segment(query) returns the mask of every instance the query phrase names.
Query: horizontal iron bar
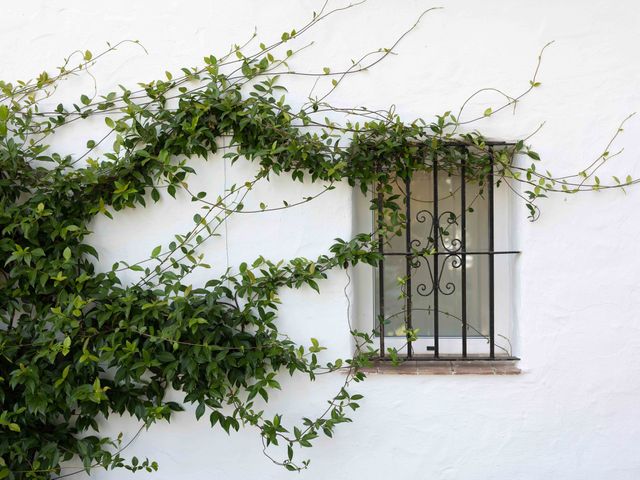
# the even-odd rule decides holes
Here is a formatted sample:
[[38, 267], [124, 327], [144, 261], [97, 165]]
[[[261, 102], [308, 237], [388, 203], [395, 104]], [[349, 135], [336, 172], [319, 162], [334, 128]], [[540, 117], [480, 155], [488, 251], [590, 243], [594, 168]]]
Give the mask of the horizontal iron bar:
[[[497, 141], [485, 140], [484, 144], [487, 146], [515, 146], [518, 142]], [[446, 140], [442, 142], [446, 145], [456, 145], [473, 147], [476, 146], [468, 142], [452, 140]]]
[[400, 256], [421, 256], [425, 257], [439, 255], [490, 255], [513, 254], [519, 254], [523, 252], [519, 251], [454, 251], [450, 252], [444, 251], [445, 252], [439, 251], [441, 252], [433, 252], [428, 254], [424, 253], [406, 252], [384, 252], [383, 255]]
[[[462, 146], [475, 147], [475, 145], [469, 142], [461, 140], [451, 139], [445, 140], [439, 140], [439, 142], [445, 145], [458, 146]], [[517, 141], [513, 141], [491, 140], [485, 139], [484, 144], [487, 146], [513, 146], [517, 145]], [[427, 143], [424, 141], [415, 141], [414, 144], [422, 144]]]
[[[522, 360], [518, 357], [512, 356], [496, 356], [492, 358], [488, 356], [469, 356], [465, 357], [459, 356], [453, 356], [441, 355], [437, 357], [429, 355], [424, 355], [414, 354], [409, 360], [406, 356], [398, 355], [399, 360], [414, 361], [423, 361], [432, 362], [437, 361], [441, 362], [454, 361], [517, 361]], [[391, 363], [392, 361], [388, 356], [383, 358], [376, 358], [375, 361], [382, 361]]]

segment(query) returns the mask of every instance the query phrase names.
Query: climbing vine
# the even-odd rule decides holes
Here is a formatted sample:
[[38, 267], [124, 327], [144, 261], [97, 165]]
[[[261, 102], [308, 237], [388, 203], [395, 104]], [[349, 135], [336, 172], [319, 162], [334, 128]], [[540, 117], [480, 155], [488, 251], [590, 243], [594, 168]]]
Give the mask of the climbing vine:
[[[404, 121], [392, 110], [333, 107], [328, 97], [348, 76], [369, 69], [387, 57], [415, 25], [389, 47], [365, 54], [344, 71], [296, 72], [287, 63], [304, 48], [286, 48], [314, 26], [340, 10], [321, 9], [303, 28], [285, 33], [275, 44], [255, 46], [255, 34], [245, 45], [235, 45], [226, 55], [205, 57], [203, 66], [140, 85], [140, 89], [81, 95], [76, 102], [50, 108], [59, 84], [76, 75], [87, 74], [97, 61], [130, 41], [114, 45], [94, 57], [90, 51], [73, 53], [55, 73], [43, 73], [31, 81], [0, 82], [0, 446], [0, 479], [58, 479], [95, 468], [155, 471], [157, 464], [150, 459], [125, 458], [123, 438], [100, 434], [99, 416], [130, 415], [141, 421], [142, 430], [181, 411], [184, 403], [195, 404], [195, 415], [226, 431], [255, 428], [262, 439], [266, 456], [291, 471], [308, 467], [308, 460], [296, 461], [296, 450], [310, 446], [319, 435], [332, 436], [337, 425], [350, 421], [348, 412], [357, 408], [361, 395], [351, 393], [350, 385], [366, 378], [361, 369], [379, 354], [372, 343], [372, 333], [350, 329], [355, 341], [354, 357], [321, 363], [317, 354], [324, 349], [313, 337], [308, 346], [297, 344], [278, 330], [279, 291], [286, 288], [318, 288], [329, 271], [379, 262], [378, 241], [403, 232], [402, 200], [392, 193], [394, 183], [431, 168], [435, 160], [440, 170], [454, 174], [464, 162], [469, 180], [484, 183], [493, 164], [495, 183], [513, 189], [525, 202], [533, 219], [538, 215], [536, 200], [552, 192], [571, 193], [628, 186], [637, 182], [629, 177], [602, 183], [596, 173], [611, 156], [611, 143], [583, 172], [559, 179], [535, 166], [540, 158], [523, 140], [495, 149], [479, 133], [464, 126], [480, 119], [462, 120], [465, 109], [437, 116], [435, 121]], [[231, 268], [198, 287], [189, 284], [189, 273], [209, 267], [199, 247], [219, 234], [230, 216], [299, 207], [334, 187], [342, 181], [366, 194], [381, 193], [383, 214], [374, 231], [333, 243], [325, 256], [276, 261], [261, 257]], [[96, 268], [97, 252], [88, 242], [89, 224], [96, 216], [141, 207], [175, 195], [181, 189], [202, 207], [189, 228], [136, 263], [119, 262], [103, 273]], [[263, 409], [282, 372], [314, 377], [337, 371], [345, 372], [344, 383], [323, 412], [291, 427], [280, 414], [267, 417]], [[252, 162], [258, 167], [256, 175], [216, 196], [190, 188], [191, 158], [210, 159], [219, 152], [231, 163]], [[243, 202], [255, 186], [276, 176], [319, 183], [323, 191], [295, 202], [247, 210]], [[76, 123], [98, 118], [109, 128], [104, 137], [88, 140], [84, 151], [67, 154], [53, 151], [49, 144], [58, 132], [72, 129]], [[328, 90], [295, 109], [287, 101], [283, 78], [301, 74], [327, 82]], [[520, 96], [505, 95], [505, 105], [484, 112], [484, 118], [513, 105], [539, 85], [539, 60], [530, 83]], [[186, 394], [182, 403], [165, 399], [169, 388]], [[137, 280], [126, 284], [120, 279], [123, 271], [135, 272]], [[271, 446], [285, 448], [282, 458], [272, 453]], [[407, 330], [408, 341], [418, 332]], [[330, 120], [341, 114], [345, 122]]]

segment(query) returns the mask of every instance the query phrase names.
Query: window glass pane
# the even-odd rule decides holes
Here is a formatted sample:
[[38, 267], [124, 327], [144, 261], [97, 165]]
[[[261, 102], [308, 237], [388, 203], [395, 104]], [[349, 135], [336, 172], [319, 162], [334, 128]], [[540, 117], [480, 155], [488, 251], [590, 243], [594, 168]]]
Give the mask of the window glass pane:
[[[459, 176], [451, 176], [441, 171], [438, 175], [438, 200], [437, 209], [439, 228], [437, 249], [440, 255], [411, 256], [411, 315], [413, 328], [418, 328], [420, 337], [432, 337], [434, 333], [434, 293], [437, 288], [439, 319], [439, 336], [444, 337], [460, 337], [462, 333], [462, 257], [460, 253], [462, 244], [461, 205], [461, 180]], [[433, 177], [431, 172], [416, 172], [411, 183], [410, 213], [411, 243], [408, 247], [405, 235], [393, 237], [384, 247], [385, 253], [402, 254], [435, 247]], [[488, 332], [488, 255], [466, 255], [468, 337], [486, 336]], [[406, 255], [386, 255], [384, 263], [384, 312], [386, 321], [385, 336], [404, 336], [406, 299], [399, 281], [407, 276]], [[488, 247], [488, 207], [485, 189], [476, 183], [469, 182], [466, 186], [466, 250], [471, 252], [486, 251]], [[394, 186], [394, 193], [406, 198], [406, 187], [403, 182]], [[438, 284], [434, 286], [434, 278], [439, 278]], [[378, 312], [379, 316], [379, 298], [377, 298]], [[376, 297], [380, 289], [376, 286]]]
[[467, 334], [469, 337], [489, 335], [489, 284], [489, 255], [467, 255], [467, 319], [468, 329]]
[[[405, 301], [402, 297], [402, 291], [398, 279], [405, 276], [405, 256], [386, 256], [384, 263], [384, 277], [383, 275], [384, 294], [385, 336], [404, 336], [405, 318]], [[379, 288], [376, 284], [376, 302], [377, 307], [376, 318], [380, 317], [380, 307]], [[376, 276], [377, 284], [381, 280]]]
[[466, 202], [467, 206], [466, 227], [466, 241], [467, 251], [471, 252], [476, 251], [487, 251], [489, 247], [488, 214], [488, 203], [486, 189], [474, 182], [469, 182], [466, 187]]

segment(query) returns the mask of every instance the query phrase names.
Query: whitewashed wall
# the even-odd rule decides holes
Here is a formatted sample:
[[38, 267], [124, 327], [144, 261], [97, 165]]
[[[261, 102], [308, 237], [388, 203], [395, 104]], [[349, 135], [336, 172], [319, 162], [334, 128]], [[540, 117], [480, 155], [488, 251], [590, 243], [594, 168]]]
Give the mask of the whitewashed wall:
[[[142, 434], [125, 453], [159, 460], [157, 479], [378, 479], [405, 478], [483, 480], [640, 478], [640, 258], [636, 242], [640, 234], [640, 188], [627, 191], [551, 198], [541, 203], [543, 218], [530, 225], [523, 210], [513, 228], [513, 244], [523, 251], [517, 263], [517, 350], [524, 373], [514, 377], [452, 376], [372, 376], [357, 389], [366, 396], [353, 424], [339, 429], [334, 440], [321, 439], [311, 451], [311, 470], [296, 476], [271, 465], [261, 454], [257, 432], [244, 431], [230, 437], [185, 413]], [[640, 108], [640, 8], [636, 1], [492, 1], [454, 0], [432, 14], [397, 49], [399, 55], [342, 86], [333, 100], [338, 104], [385, 107], [393, 103], [406, 118], [431, 116], [457, 107], [474, 90], [491, 85], [516, 93], [526, 88], [539, 50], [549, 40], [557, 41], [546, 53], [541, 72], [542, 87], [520, 104], [516, 115], [507, 112], [478, 125], [486, 134], [503, 139], [518, 139], [547, 122], [532, 142], [556, 175], [576, 172], [598, 155], [624, 116]], [[139, 38], [150, 53], [129, 46], [104, 61], [95, 71], [102, 88], [148, 80], [199, 62], [203, 55], [220, 51], [249, 37], [255, 25], [265, 44], [305, 21], [321, 1], [158, 1], [58, 2], [25, 0], [4, 3], [0, 36], [3, 79], [30, 77], [77, 48], [99, 51], [105, 42]], [[230, 266], [260, 253], [275, 259], [322, 254], [337, 235], [346, 238], [352, 234], [352, 192], [344, 186], [310, 205], [283, 213], [244, 218], [228, 225]], [[426, 1], [373, 1], [336, 17], [308, 35], [315, 43], [295, 65], [298, 69], [340, 68], [366, 50], [388, 46], [425, 8], [437, 5]], [[192, 206], [184, 198], [95, 222], [95, 238], [105, 266], [118, 259], [137, 260], [188, 224]], [[324, 283], [322, 297], [312, 292], [283, 292], [282, 326], [301, 342], [315, 335], [338, 356], [349, 352], [343, 273]], [[285, 380], [273, 406], [291, 420], [319, 412], [340, 381], [339, 376], [312, 383]], [[631, 120], [620, 144], [627, 152], [609, 165], [610, 173], [640, 175], [640, 120]], [[193, 182], [214, 191], [248, 174], [248, 167], [227, 169], [226, 181], [222, 161], [214, 159]], [[317, 191], [317, 186], [303, 187], [281, 178], [263, 193], [274, 200], [299, 198]], [[227, 267], [223, 240], [209, 244], [208, 254], [218, 269]], [[106, 428], [130, 437], [137, 427], [133, 420], [111, 421]], [[471, 106], [477, 113], [497, 104], [498, 97], [487, 95]], [[71, 152], [85, 138], [68, 134], [57, 145]], [[122, 472], [96, 472], [96, 479], [130, 478]], [[291, 87], [293, 101], [304, 99], [306, 84]], [[66, 87], [77, 94], [91, 85], [79, 80]]]

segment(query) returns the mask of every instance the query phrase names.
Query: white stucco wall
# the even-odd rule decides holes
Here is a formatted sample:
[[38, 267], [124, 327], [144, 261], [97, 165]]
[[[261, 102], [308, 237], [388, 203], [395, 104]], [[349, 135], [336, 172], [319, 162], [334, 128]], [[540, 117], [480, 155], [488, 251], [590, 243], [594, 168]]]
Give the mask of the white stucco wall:
[[[374, 479], [413, 478], [441, 480], [640, 479], [640, 256], [635, 243], [640, 234], [640, 187], [627, 192], [589, 193], [568, 198], [557, 196], [541, 202], [543, 216], [531, 225], [522, 209], [511, 232], [514, 246], [522, 251], [516, 265], [516, 346], [524, 373], [519, 376], [373, 376], [355, 389], [366, 396], [352, 424], [339, 428], [334, 439], [320, 439], [310, 452], [311, 468], [298, 476], [273, 466], [261, 454], [257, 432], [245, 431], [230, 436], [185, 413], [142, 434], [125, 453], [159, 460], [160, 471], [136, 477], [163, 479]], [[557, 41], [546, 53], [540, 76], [542, 87], [522, 102], [515, 115], [506, 112], [476, 125], [489, 135], [505, 139], [519, 139], [547, 121], [532, 142], [549, 169], [557, 175], [575, 173], [599, 154], [623, 117], [640, 108], [640, 6], [634, 1], [493, 1], [454, 0], [432, 14], [397, 49], [398, 55], [346, 83], [334, 96], [335, 104], [385, 107], [393, 103], [406, 118], [431, 116], [459, 106], [475, 89], [492, 86], [516, 93], [526, 88], [539, 50], [549, 40]], [[203, 55], [222, 50], [249, 37], [255, 25], [265, 44], [305, 21], [321, 1], [162, 1], [55, 2], [27, 0], [3, 4], [1, 39], [3, 79], [30, 77], [77, 48], [99, 51], [105, 42], [139, 38], [149, 53], [130, 46], [109, 57], [94, 70], [102, 88], [148, 80], [199, 63]], [[334, 238], [352, 235], [352, 191], [343, 186], [305, 207], [233, 221], [228, 227], [230, 265], [260, 254], [276, 259], [322, 254]], [[298, 69], [345, 66], [362, 52], [389, 45], [431, 2], [372, 0], [332, 19], [307, 36], [316, 43], [295, 64]], [[136, 260], [189, 224], [191, 203], [183, 198], [95, 222], [95, 238], [105, 266], [119, 259]], [[343, 274], [337, 273], [322, 285], [323, 295], [305, 291], [283, 292], [282, 327], [300, 341], [316, 336], [338, 356], [349, 351]], [[334, 375], [312, 383], [283, 379], [283, 391], [275, 394], [273, 408], [291, 420], [320, 412], [342, 378]], [[640, 119], [630, 121], [619, 144], [627, 150], [607, 167], [610, 173], [640, 175]], [[300, 198], [318, 190], [317, 186], [294, 185], [283, 177], [263, 193], [274, 200]], [[192, 181], [214, 192], [224, 184], [223, 164], [219, 159], [199, 168], [200, 176]], [[218, 269], [227, 266], [223, 240], [208, 244], [207, 253]], [[130, 437], [137, 427], [134, 421], [112, 421], [104, 428]], [[477, 113], [497, 104], [496, 96], [486, 95], [472, 106]], [[245, 177], [250, 167], [228, 168], [226, 182]], [[57, 143], [69, 151], [84, 139], [68, 135]], [[123, 472], [95, 472], [99, 479], [130, 478]], [[291, 98], [304, 99], [306, 85], [291, 85]], [[89, 87], [80, 79], [68, 91]]]

